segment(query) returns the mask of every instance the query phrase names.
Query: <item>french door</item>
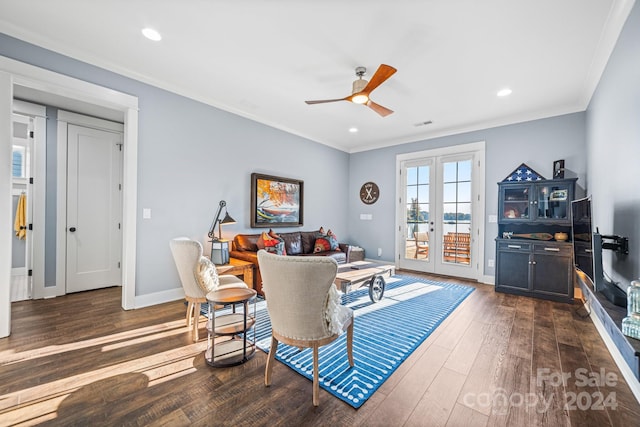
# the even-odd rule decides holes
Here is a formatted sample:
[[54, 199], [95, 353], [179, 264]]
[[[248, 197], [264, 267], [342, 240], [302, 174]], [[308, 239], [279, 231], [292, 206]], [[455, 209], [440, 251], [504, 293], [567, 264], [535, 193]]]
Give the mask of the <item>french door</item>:
[[484, 151], [482, 143], [482, 150], [469, 150], [467, 146], [429, 151], [398, 156], [399, 173], [398, 242], [398, 267], [406, 269], [479, 280], [482, 252], [479, 244], [483, 230], [482, 217], [484, 206], [480, 199], [480, 190], [484, 185], [481, 172]]

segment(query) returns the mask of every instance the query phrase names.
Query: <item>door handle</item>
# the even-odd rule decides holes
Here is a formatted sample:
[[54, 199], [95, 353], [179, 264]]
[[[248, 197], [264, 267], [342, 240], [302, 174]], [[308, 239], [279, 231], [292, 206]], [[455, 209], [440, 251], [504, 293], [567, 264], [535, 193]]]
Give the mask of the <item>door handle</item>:
[[70, 227], [69, 230], [70, 232], [74, 232], [76, 231], [76, 227]]

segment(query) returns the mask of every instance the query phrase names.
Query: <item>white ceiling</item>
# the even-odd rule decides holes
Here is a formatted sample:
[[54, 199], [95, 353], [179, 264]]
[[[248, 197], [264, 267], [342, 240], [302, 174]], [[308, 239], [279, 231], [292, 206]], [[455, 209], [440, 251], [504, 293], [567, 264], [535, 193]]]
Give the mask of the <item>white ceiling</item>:
[[[166, 89], [349, 153], [500, 125], [585, 110], [634, 0], [323, 0], [134, 0], [0, 0], [0, 32], [69, 56]], [[372, 100], [396, 112], [385, 119], [367, 107], [346, 102], [308, 105], [303, 101], [349, 96], [356, 66], [366, 66], [369, 78], [382, 62], [394, 66], [399, 71], [371, 94]], [[157, 28], [164, 40], [152, 43], [141, 35], [142, 27]], [[514, 90], [510, 97], [498, 98], [496, 92], [506, 86]], [[434, 121], [428, 126], [415, 126], [426, 121]], [[353, 126], [360, 130], [355, 134], [348, 131]]]

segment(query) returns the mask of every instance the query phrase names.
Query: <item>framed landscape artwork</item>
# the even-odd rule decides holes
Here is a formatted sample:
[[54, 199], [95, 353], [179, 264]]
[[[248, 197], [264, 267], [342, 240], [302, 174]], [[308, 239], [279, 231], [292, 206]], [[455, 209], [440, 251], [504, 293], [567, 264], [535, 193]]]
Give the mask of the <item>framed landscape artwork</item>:
[[267, 227], [303, 226], [303, 181], [281, 177], [252, 173], [251, 178], [251, 228]]

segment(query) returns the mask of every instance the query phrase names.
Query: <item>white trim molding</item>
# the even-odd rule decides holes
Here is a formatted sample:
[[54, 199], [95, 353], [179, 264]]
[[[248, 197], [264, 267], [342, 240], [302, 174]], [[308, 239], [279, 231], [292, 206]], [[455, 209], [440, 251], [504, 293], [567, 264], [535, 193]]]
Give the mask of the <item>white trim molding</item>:
[[[19, 86], [46, 94], [50, 98], [66, 99], [118, 112], [123, 119], [125, 129], [124, 138], [123, 226], [122, 297], [122, 308], [127, 309], [135, 308], [136, 233], [137, 181], [138, 98], [121, 92], [47, 70], [5, 57], [0, 56], [0, 130], [0, 174], [9, 177], [11, 129], [11, 118], [14, 87]], [[11, 272], [10, 263], [11, 237], [9, 232], [0, 238], [0, 305], [0, 337], [8, 336], [10, 332], [10, 318], [11, 308], [9, 282]], [[10, 179], [0, 180], [0, 194], [10, 194]], [[7, 205], [12, 199], [0, 196], [0, 212], [10, 212], [11, 208]], [[9, 229], [11, 219], [0, 214], [0, 224]]]

